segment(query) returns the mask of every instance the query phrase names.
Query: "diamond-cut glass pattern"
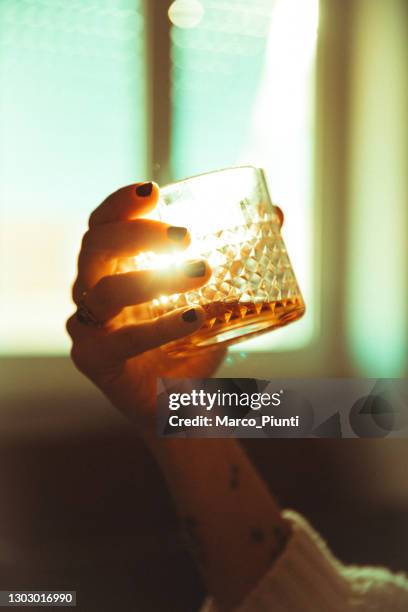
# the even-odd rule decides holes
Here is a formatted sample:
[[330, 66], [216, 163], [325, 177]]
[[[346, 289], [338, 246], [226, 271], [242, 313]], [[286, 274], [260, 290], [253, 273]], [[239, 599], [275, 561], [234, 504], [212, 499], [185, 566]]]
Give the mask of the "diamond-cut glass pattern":
[[[213, 270], [212, 278], [206, 286], [196, 291], [163, 298], [153, 301], [153, 314], [156, 316], [170, 310], [190, 304], [208, 304], [214, 302], [232, 302], [260, 304], [298, 297], [300, 293], [280, 231], [279, 220], [276, 214], [263, 215], [263, 219], [238, 228], [237, 234], [245, 233], [247, 237], [243, 242], [225, 244], [226, 238], [231, 241], [231, 230], [221, 231], [214, 235], [197, 237], [196, 242], [206, 247], [207, 240], [216, 245], [213, 251], [202, 251], [202, 256], [207, 259]], [[154, 267], [155, 256], [144, 257], [144, 267]]]
[[[188, 293], [162, 297], [151, 302], [152, 316], [158, 316], [173, 309], [189, 305], [200, 304], [206, 309], [208, 327], [237, 318], [241, 319], [260, 314], [263, 309], [273, 310], [303, 304], [300, 292], [281, 234], [281, 219], [278, 209], [270, 203], [262, 172], [250, 167], [242, 167], [200, 176], [164, 189], [158, 215], [160, 219], [167, 222], [188, 225], [192, 235], [192, 244], [181, 256], [182, 260], [200, 258], [207, 259], [213, 271], [211, 279], [204, 287]], [[136, 266], [140, 269], [163, 267], [178, 261], [148, 252], [136, 257]], [[217, 211], [209, 219], [207, 199], [210, 193], [218, 193], [220, 200]], [[203, 228], [213, 230], [207, 232]]]

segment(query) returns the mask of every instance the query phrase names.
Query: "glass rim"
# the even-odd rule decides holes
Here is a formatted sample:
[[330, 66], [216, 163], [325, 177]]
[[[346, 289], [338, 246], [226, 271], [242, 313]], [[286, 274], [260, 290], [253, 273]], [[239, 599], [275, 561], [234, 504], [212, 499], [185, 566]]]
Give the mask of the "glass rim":
[[253, 170], [260, 173], [264, 181], [266, 181], [265, 176], [265, 171], [263, 168], [250, 164], [242, 164], [244, 165], [229, 166], [215, 170], [208, 171], [189, 176], [185, 178], [170, 182], [160, 186], [160, 192], [168, 188], [190, 181], [203, 177], [214, 174], [218, 174], [230, 171], [244, 169], [248, 169]]

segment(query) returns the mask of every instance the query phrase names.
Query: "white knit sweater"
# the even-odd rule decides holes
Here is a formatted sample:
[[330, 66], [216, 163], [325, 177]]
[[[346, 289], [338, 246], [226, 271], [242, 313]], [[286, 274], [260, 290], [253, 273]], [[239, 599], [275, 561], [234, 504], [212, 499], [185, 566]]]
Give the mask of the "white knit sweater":
[[[345, 566], [334, 557], [323, 540], [302, 516], [292, 511], [286, 510], [283, 515], [292, 523], [293, 533], [283, 553], [253, 591], [237, 609], [236, 612], [408, 612], [408, 578], [402, 574], [394, 574], [384, 568]], [[207, 600], [200, 612], [217, 612], [217, 607], [213, 601]]]

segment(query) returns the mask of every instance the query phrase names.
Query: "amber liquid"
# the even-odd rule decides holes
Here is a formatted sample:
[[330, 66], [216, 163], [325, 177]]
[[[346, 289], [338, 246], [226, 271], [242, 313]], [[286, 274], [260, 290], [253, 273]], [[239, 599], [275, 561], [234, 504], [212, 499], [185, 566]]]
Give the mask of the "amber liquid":
[[[306, 309], [280, 233], [281, 220], [276, 214], [262, 213], [257, 209], [258, 218], [248, 221], [245, 225], [226, 230], [222, 230], [213, 235], [201, 237], [201, 253], [209, 262], [213, 270], [213, 275], [208, 284], [197, 290], [182, 294], [176, 294], [170, 298], [155, 300], [152, 304], [152, 316], [156, 317], [177, 308], [199, 304], [204, 308], [207, 317], [201, 329], [186, 337], [165, 345], [162, 350], [173, 356], [184, 356], [200, 350], [228, 345], [285, 325], [301, 317]], [[141, 269], [146, 265], [141, 261]]]
[[172, 356], [185, 356], [202, 349], [217, 348], [238, 342], [285, 325], [300, 318], [305, 313], [305, 305], [300, 295], [295, 297], [268, 302], [258, 302], [223, 301], [209, 303], [202, 306], [206, 313], [206, 319], [204, 325], [196, 332], [189, 336], [165, 345], [162, 349]]

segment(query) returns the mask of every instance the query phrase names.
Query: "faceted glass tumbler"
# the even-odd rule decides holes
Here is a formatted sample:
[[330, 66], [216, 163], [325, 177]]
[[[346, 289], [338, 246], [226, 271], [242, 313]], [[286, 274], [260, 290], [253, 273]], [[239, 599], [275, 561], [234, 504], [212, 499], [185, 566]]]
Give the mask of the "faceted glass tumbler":
[[281, 235], [283, 216], [281, 210], [272, 204], [263, 170], [250, 166], [229, 168], [189, 178], [162, 188], [159, 203], [154, 214], [149, 217], [177, 226], [186, 226], [191, 233], [192, 241], [188, 249], [176, 255], [160, 255], [152, 253], [143, 253], [135, 258], [136, 269], [154, 269], [180, 264], [189, 259], [206, 258], [213, 270], [212, 277], [204, 287], [190, 292], [161, 297], [148, 304], [150, 316], [156, 317], [180, 307], [201, 305], [206, 313], [205, 323], [197, 332], [164, 346], [163, 350], [174, 356], [183, 356], [204, 348], [228, 345], [287, 324], [300, 318], [305, 310], [305, 305]]

